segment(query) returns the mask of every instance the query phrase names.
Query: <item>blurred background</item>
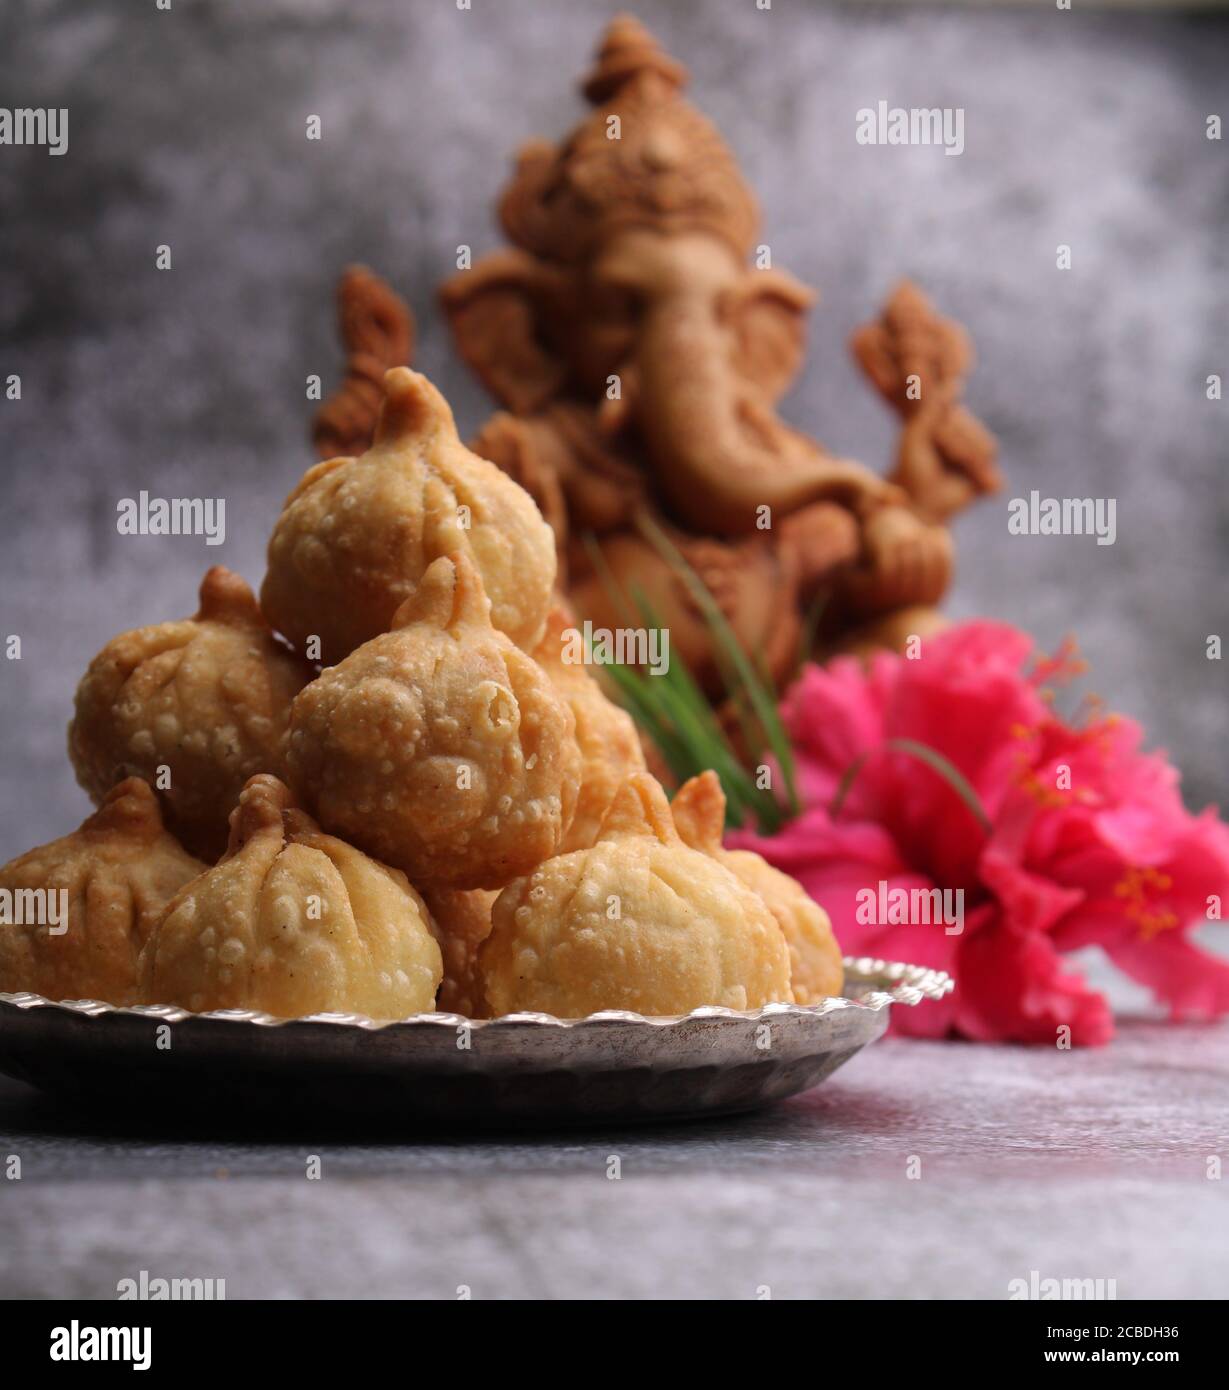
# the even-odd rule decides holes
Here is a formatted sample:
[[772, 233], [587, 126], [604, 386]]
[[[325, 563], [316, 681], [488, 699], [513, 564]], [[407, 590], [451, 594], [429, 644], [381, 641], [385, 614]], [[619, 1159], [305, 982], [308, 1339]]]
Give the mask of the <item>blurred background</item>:
[[[1229, 379], [1229, 142], [1205, 138], [1210, 114], [1229, 122], [1229, 20], [1224, 11], [1059, 10], [1053, 5], [928, 8], [743, 0], [474, 0], [467, 11], [449, 0], [177, 0], [164, 12], [152, 1], [6, 0], [0, 12], [0, 87], [7, 105], [69, 107], [69, 153], [0, 147], [0, 379], [21, 375], [21, 401], [0, 399], [0, 638], [21, 635], [22, 660], [0, 662], [0, 861], [76, 826], [87, 808], [63, 753], [73, 689], [92, 654], [117, 630], [192, 613], [203, 569], [223, 562], [259, 585], [266, 536], [284, 496], [311, 460], [306, 376], [340, 379], [332, 294], [339, 269], [358, 259], [390, 278], [418, 315], [417, 364], [444, 389], [467, 436], [492, 408], [455, 354], [433, 298], [463, 241], [478, 255], [500, 244], [492, 207], [523, 139], [566, 134], [584, 110], [574, 87], [612, 13], [631, 8], [692, 71], [691, 98], [717, 122], [759, 195], [774, 262], [820, 290], [806, 366], [783, 414], [834, 449], [886, 470], [896, 425], [849, 360], [845, 341], [906, 274], [970, 329], [980, 353], [968, 404], [999, 436], [1008, 489], [957, 521], [959, 571], [949, 613], [997, 615], [1031, 630], [1046, 647], [1072, 631], [1093, 667], [1087, 686], [1133, 717], [1183, 768], [1188, 804], [1229, 803], [1229, 667], [1205, 657], [1209, 633], [1229, 638], [1229, 402], [1206, 399], [1208, 375]], [[1044, 495], [1116, 498], [1118, 542], [1008, 536], [1007, 499], [1036, 488]], [[158, 496], [226, 497], [228, 539], [118, 536], [115, 503], [144, 489]], [[965, 152], [856, 144], [855, 112], [884, 98], [890, 106], [964, 107]], [[1058, 244], [1072, 246], [1072, 270], [1055, 271]], [[322, 118], [323, 140], [304, 139], [310, 114]], [[158, 245], [172, 247], [173, 269], [155, 269]]]

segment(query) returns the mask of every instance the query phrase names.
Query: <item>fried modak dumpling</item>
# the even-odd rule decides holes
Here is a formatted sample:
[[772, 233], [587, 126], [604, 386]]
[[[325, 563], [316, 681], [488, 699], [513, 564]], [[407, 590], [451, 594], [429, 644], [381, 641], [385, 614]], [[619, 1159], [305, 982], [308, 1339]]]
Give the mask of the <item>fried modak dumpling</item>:
[[664, 792], [647, 772], [633, 773], [614, 798], [594, 847], [555, 857], [506, 887], [494, 903], [491, 932], [478, 957], [486, 1000], [491, 1016], [520, 1011], [539, 1011], [572, 1018], [607, 1009], [631, 1010], [646, 1015], [680, 1015], [706, 1005], [751, 1010], [773, 1001], [791, 1001], [789, 952], [779, 926], [763, 901], [717, 861], [684, 845], [677, 833]]
[[486, 1011], [478, 965], [479, 949], [491, 931], [491, 910], [498, 893], [494, 890], [426, 889], [423, 894], [443, 957], [443, 977], [436, 1000], [436, 1010], [476, 1018], [485, 1017]]
[[319, 1012], [353, 1012], [384, 1020], [432, 1011], [443, 966], [424, 903], [400, 872], [377, 862], [345, 842], [324, 833], [306, 813], [296, 807], [288, 789], [272, 775], [258, 775], [245, 786], [232, 816], [229, 848], [220, 862], [173, 896], [148, 938], [142, 960], [143, 990], [148, 1001], [203, 1011], [231, 1008], [260, 1010], [283, 1018]]
[[189, 855], [163, 826], [157, 798], [147, 782], [131, 777], [111, 789], [98, 810], [73, 833], [24, 854], [0, 869], [0, 991], [28, 991], [53, 999], [94, 999], [125, 1007], [141, 1002], [138, 963], [141, 948], [166, 904], [179, 889], [208, 868]]
[[[385, 399], [371, 449], [360, 457], [331, 459], [309, 469], [287, 500], [268, 544], [268, 570], [261, 592], [262, 607], [274, 626], [299, 650], [333, 664], [390, 627], [394, 615], [436, 558], [463, 551], [478, 569], [492, 605], [492, 624], [527, 651], [539, 638], [549, 605], [556, 567], [554, 536], [529, 494], [493, 464], [467, 450], [459, 440], [450, 408], [435, 387], [421, 374], [400, 366], [384, 377]], [[313, 636], [319, 639], [318, 653], [307, 645]]]
[[748, 850], [728, 850], [722, 847], [726, 800], [717, 774], [710, 770], [685, 782], [670, 805], [676, 827], [684, 843], [717, 859], [764, 900], [782, 930], [790, 952], [792, 986], [795, 1002], [806, 1005], [840, 994], [843, 986], [842, 956], [826, 911], [809, 896], [796, 880], [767, 863], [760, 855]]
[[366, 643], [306, 687], [293, 704], [288, 752], [291, 782], [325, 827], [407, 873], [417, 886], [497, 889], [558, 851], [576, 803], [581, 764], [570, 709], [537, 663], [491, 625], [489, 603], [474, 565], [464, 551], [434, 561], [394, 618], [392, 631]]
[[645, 769], [644, 753], [632, 718], [608, 698], [582, 662], [575, 659], [576, 631], [573, 617], [564, 605], [556, 601], [548, 615], [544, 634], [532, 653], [568, 703], [575, 720], [575, 738], [581, 754], [580, 786], [575, 811], [561, 848], [563, 853], [592, 846], [604, 817], [619, 788], [632, 772]]
[[291, 701], [312, 675], [312, 669], [277, 640], [262, 616], [252, 591], [239, 576], [220, 566], [208, 570], [200, 587], [200, 609], [194, 617], [126, 631], [109, 641], [92, 661], [76, 692], [75, 712], [68, 731], [69, 754], [79, 782], [97, 804], [124, 775], [140, 776], [158, 788], [167, 825], [193, 854], [215, 862], [227, 843], [227, 818], [245, 782], [256, 773], [283, 771], [284, 741]]

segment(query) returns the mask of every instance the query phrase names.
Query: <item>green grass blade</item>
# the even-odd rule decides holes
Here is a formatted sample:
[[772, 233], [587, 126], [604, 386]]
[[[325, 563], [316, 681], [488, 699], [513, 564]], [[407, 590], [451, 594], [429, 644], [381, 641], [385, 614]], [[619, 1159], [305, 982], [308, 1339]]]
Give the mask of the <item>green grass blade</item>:
[[781, 770], [790, 807], [795, 814], [800, 810], [792, 749], [780, 717], [774, 693], [766, 689], [711, 593], [662, 529], [647, 514], [638, 518], [641, 531], [677, 572], [700, 609], [719, 649], [735, 672], [738, 688], [744, 691]]
[[[883, 749], [905, 753], [926, 765], [942, 777], [957, 794], [986, 834], [992, 831], [991, 821], [973, 787], [951, 761], [934, 749], [915, 740], [898, 738], [888, 740], [882, 745]], [[834, 820], [838, 817], [851, 788], [873, 752], [880, 751], [874, 748], [856, 758], [843, 773], [830, 806], [830, 815]]]
[[[736, 827], [752, 820], [763, 833], [771, 833], [781, 825], [784, 814], [774, 794], [757, 786], [754, 774], [743, 765], [703, 690], [679, 655], [673, 652], [663, 672], [657, 675], [618, 663], [605, 664], [600, 668], [639, 727], [653, 740], [672, 773], [681, 782], [709, 768], [716, 770], [727, 796], [727, 823]], [[667, 630], [661, 616], [639, 585], [620, 590], [594, 536], [586, 535], [583, 541], [597, 576], [626, 625]], [[720, 642], [714, 642], [718, 664], [729, 685], [741, 695], [741, 684]], [[749, 746], [758, 746], [748, 713], [736, 703]], [[692, 576], [711, 602], [711, 596], [696, 576]], [[768, 705], [775, 714], [775, 702], [767, 696]]]

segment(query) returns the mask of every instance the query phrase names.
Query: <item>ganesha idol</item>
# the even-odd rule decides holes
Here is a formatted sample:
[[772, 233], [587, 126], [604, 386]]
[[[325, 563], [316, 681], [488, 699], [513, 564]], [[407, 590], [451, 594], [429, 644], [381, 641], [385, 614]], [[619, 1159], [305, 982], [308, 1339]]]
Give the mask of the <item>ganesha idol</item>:
[[[878, 319], [856, 332], [852, 346], [857, 361], [903, 422], [897, 458], [886, 480], [785, 424], [775, 406], [799, 369], [813, 292], [772, 264], [759, 238], [757, 204], [717, 129], [684, 99], [685, 72], [633, 18], [612, 23], [582, 91], [594, 110], [563, 143], [533, 142], [523, 148], [498, 210], [510, 246], [455, 274], [440, 294], [461, 354], [501, 405], [471, 443], [531, 492], [556, 533], [562, 583], [577, 614], [604, 629], [626, 625], [641, 595], [670, 632], [672, 649], [715, 701], [724, 691], [711, 628], [661, 541], [663, 533], [710, 590], [742, 645], [777, 682], [789, 677], [806, 633], [817, 654], [895, 645], [935, 629], [954, 561], [946, 520], [997, 482], [994, 439], [959, 403], [972, 349], [960, 326], [939, 317], [915, 286], [900, 284]], [[373, 425], [379, 373], [410, 351], [411, 325], [405, 305], [369, 271], [351, 270], [341, 284], [342, 332], [351, 355], [347, 383], [316, 417], [316, 442], [323, 455], [362, 450]]]

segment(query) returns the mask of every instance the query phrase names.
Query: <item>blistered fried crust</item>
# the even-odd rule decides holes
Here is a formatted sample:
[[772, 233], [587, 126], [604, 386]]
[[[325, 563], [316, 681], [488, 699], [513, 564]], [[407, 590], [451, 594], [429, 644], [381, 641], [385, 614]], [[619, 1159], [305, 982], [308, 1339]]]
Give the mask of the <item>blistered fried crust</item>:
[[403, 366], [384, 376], [385, 397], [372, 448], [357, 458], [336, 458], [311, 468], [288, 498], [271, 536], [261, 604], [271, 623], [301, 651], [311, 653], [310, 638], [318, 638], [320, 659], [330, 665], [389, 628], [395, 613], [436, 558], [463, 551], [479, 571], [491, 602], [493, 625], [528, 651], [539, 638], [549, 605], [556, 564], [554, 539], [531, 497], [492, 464], [461, 445], [448, 404], [425, 377]]
[[493, 1016], [524, 1009], [575, 1018], [602, 1009], [627, 1009], [649, 1015], [673, 1015], [711, 1004], [740, 1010], [791, 999], [789, 954], [779, 926], [763, 902], [717, 861], [684, 845], [675, 830], [665, 793], [650, 775], [633, 773], [615, 797], [593, 848], [562, 855], [508, 886], [494, 903], [491, 935], [480, 951], [480, 967], [488, 1008]]
[[[146, 782], [131, 777], [111, 789], [98, 811], [73, 833], [24, 854], [0, 869], [0, 894], [5, 904], [5, 921], [0, 922], [0, 991], [28, 991], [54, 999], [95, 999], [126, 1007], [140, 1002], [138, 955], [165, 905], [176, 892], [208, 867], [190, 856], [163, 827], [156, 796]], [[46, 908], [50, 894], [66, 893], [67, 918], [52, 922]]]
[[323, 833], [274, 776], [261, 775], [249, 781], [232, 816], [229, 847], [221, 862], [173, 897], [150, 936], [141, 962], [145, 998], [198, 1011], [228, 1008], [261, 1010], [283, 1018], [324, 1011], [354, 1012], [385, 1020], [432, 1010], [443, 967], [425, 904], [401, 873], [375, 861], [343, 841]]
[[311, 669], [274, 638], [249, 587], [239, 576], [220, 566], [208, 570], [200, 587], [200, 610], [195, 617], [127, 631], [110, 640], [92, 661], [77, 690], [74, 716], [68, 731], [69, 754], [81, 785], [98, 804], [118, 779], [134, 774], [158, 787], [167, 824], [192, 853], [214, 862], [226, 845], [228, 814], [247, 779], [260, 772], [283, 772], [284, 743], [291, 701], [311, 676]]
[[791, 963], [791, 981], [795, 1002], [806, 1005], [842, 993], [843, 969], [840, 948], [833, 933], [829, 916], [794, 879], [775, 868], [753, 851], [725, 850], [721, 844], [725, 814], [725, 797], [716, 772], [709, 770], [682, 785], [670, 806], [678, 832], [685, 843], [717, 859], [763, 900], [777, 920], [789, 948]]
[[478, 964], [479, 949], [491, 931], [491, 910], [498, 892], [482, 890], [427, 889], [423, 893], [442, 954], [444, 972], [436, 1002], [436, 1010], [476, 1018], [485, 1017], [486, 1011]]
[[725, 818], [726, 800], [717, 774], [710, 770], [685, 782], [675, 794], [671, 803], [672, 816], [678, 833], [686, 844], [702, 852], [715, 855], [721, 852]]
[[579, 791], [575, 811], [559, 852], [591, 847], [617, 791], [631, 773], [645, 768], [645, 759], [638, 733], [630, 716], [606, 697], [597, 681], [582, 663], [566, 659], [572, 652], [567, 638], [575, 623], [565, 606], [557, 602], [549, 612], [543, 637], [532, 653], [569, 705], [575, 720], [575, 735], [582, 759]]
[[465, 551], [435, 561], [394, 619], [394, 630], [365, 644], [306, 688], [293, 707], [288, 759], [293, 784], [324, 826], [404, 871], [420, 886], [497, 889], [558, 851], [576, 803], [581, 764], [570, 710], [536, 662], [493, 627], [480, 576]]

